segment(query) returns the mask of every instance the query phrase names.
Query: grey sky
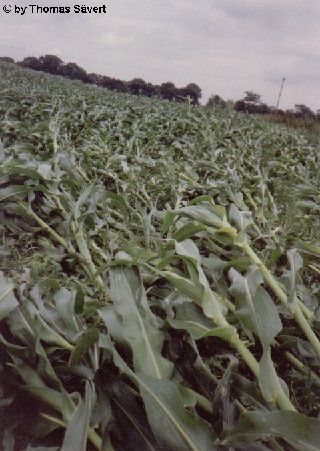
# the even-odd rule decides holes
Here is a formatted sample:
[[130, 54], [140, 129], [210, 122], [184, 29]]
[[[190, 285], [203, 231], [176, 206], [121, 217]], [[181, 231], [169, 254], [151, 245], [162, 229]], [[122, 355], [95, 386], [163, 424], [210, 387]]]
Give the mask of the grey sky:
[[[179, 87], [191, 82], [196, 82], [201, 86], [205, 99], [212, 93], [218, 93], [224, 98], [240, 99], [244, 90], [254, 90], [263, 95], [263, 100], [270, 104], [276, 103], [281, 78], [285, 76], [287, 80], [283, 95], [282, 107], [291, 107], [296, 103], [304, 103], [314, 109], [320, 109], [320, 2], [316, 0], [156, 0], [101, 0], [106, 2], [108, 11], [107, 15], [38, 15], [27, 13], [23, 17], [12, 14], [7, 15], [0, 9], [0, 55], [7, 55], [19, 59], [30, 55], [38, 56], [48, 53], [58, 54], [65, 62], [72, 61], [77, 63], [89, 72], [95, 72], [128, 80], [138, 76], [155, 83], [171, 80]], [[77, 4], [77, 0], [39, 0], [38, 5], [64, 6]], [[0, 5], [8, 4], [29, 5], [37, 2], [25, 0], [1, 0]], [[99, 5], [99, 0], [83, 0], [80, 4]]]

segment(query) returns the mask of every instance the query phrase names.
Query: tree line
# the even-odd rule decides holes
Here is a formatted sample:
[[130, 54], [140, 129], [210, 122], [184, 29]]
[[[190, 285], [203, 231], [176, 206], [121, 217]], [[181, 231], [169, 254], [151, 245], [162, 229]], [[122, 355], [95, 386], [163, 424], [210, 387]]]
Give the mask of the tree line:
[[[135, 78], [130, 81], [125, 81], [115, 78], [94, 73], [88, 73], [81, 67], [74, 62], [64, 63], [57, 55], [45, 55], [38, 58], [32, 56], [24, 58], [21, 62], [16, 62], [19, 66], [56, 75], [59, 75], [70, 79], [83, 81], [83, 83], [92, 84], [106, 88], [113, 91], [124, 92], [136, 95], [143, 95], [149, 97], [158, 97], [169, 100], [184, 101], [189, 98], [194, 105], [198, 105], [202, 94], [201, 89], [196, 83], [191, 83], [184, 87], [180, 88], [176, 87], [174, 83], [169, 81], [159, 85], [155, 85], [140, 78]], [[6, 62], [15, 63], [14, 59], [9, 57], [1, 57], [0, 60]]]
[[[176, 87], [174, 83], [170, 81], [157, 85], [145, 81], [141, 78], [135, 78], [130, 81], [125, 81], [115, 78], [94, 73], [88, 73], [76, 63], [64, 63], [57, 55], [45, 55], [38, 58], [33, 56], [27, 57], [16, 63], [12, 57], [0, 57], [0, 61], [18, 64], [19, 66], [60, 76], [75, 80], [79, 80], [85, 83], [100, 86], [115, 91], [150, 97], [157, 97], [169, 100], [173, 100], [181, 102], [190, 99], [192, 104], [198, 105], [202, 94], [201, 88], [196, 83], [191, 83], [184, 87], [180, 88]], [[245, 91], [245, 95], [242, 99], [235, 101], [226, 101], [218, 95], [212, 95], [209, 99], [206, 105], [208, 108], [213, 107], [225, 108], [229, 103], [236, 111], [249, 114], [258, 114], [267, 115], [277, 122], [297, 127], [308, 127], [316, 122], [320, 123], [320, 110], [314, 112], [307, 106], [303, 104], [296, 104], [294, 109], [283, 110], [270, 106], [262, 102], [260, 95], [252, 91]]]
[[[232, 106], [236, 111], [249, 114], [258, 114], [265, 115], [275, 122], [281, 123], [298, 128], [304, 128], [313, 129], [315, 124], [320, 123], [320, 110], [314, 111], [304, 104], [295, 104], [294, 108], [285, 110], [270, 106], [262, 102], [260, 95], [252, 91], [245, 91], [245, 96], [241, 99], [235, 102], [231, 101]], [[217, 106], [223, 108], [225, 108], [229, 102], [227, 102], [218, 95], [212, 95], [209, 99], [206, 106], [211, 107]]]

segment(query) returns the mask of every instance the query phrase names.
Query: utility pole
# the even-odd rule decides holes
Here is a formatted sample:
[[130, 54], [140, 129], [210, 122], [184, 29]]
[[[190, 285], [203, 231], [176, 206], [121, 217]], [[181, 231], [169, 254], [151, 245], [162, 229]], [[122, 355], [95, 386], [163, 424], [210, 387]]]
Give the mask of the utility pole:
[[281, 97], [284, 84], [286, 80], [286, 78], [283, 78], [281, 84], [280, 90], [277, 103], [276, 108], [277, 111], [278, 109]]

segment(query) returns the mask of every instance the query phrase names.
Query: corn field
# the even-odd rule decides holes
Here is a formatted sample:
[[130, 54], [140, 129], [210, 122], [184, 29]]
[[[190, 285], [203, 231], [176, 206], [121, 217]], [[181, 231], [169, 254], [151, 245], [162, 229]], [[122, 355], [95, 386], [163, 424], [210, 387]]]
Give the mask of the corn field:
[[25, 450], [100, 451], [173, 450], [320, 450], [320, 236], [320, 147], [298, 132], [229, 110], [213, 109], [121, 94], [0, 63], [0, 383], [1, 447], [4, 451]]

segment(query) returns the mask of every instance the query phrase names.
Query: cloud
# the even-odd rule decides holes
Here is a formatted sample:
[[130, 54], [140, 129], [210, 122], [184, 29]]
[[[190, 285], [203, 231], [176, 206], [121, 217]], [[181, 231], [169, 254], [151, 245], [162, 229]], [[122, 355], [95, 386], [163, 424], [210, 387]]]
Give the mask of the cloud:
[[134, 40], [133, 36], [129, 36], [129, 35], [125, 36], [121, 35], [111, 32], [107, 32], [102, 34], [99, 39], [100, 42], [109, 46], [118, 47], [125, 45], [133, 41], [135, 41]]
[[[271, 104], [275, 104], [282, 76], [288, 77], [282, 98], [283, 106], [291, 107], [296, 103], [305, 103], [315, 109], [320, 107], [317, 100], [320, 96], [320, 81], [318, 77], [320, 62], [319, 30], [320, 4], [315, 0], [239, 0], [167, 0], [158, 1], [142, 0], [135, 2], [127, 0], [107, 0], [107, 14], [98, 16], [62, 15], [26, 15], [22, 17], [0, 14], [1, 41], [0, 54], [10, 55], [18, 59], [31, 55], [57, 53], [64, 61], [74, 61], [90, 72], [95, 72], [128, 80], [138, 76], [155, 83], [172, 80], [180, 87], [190, 82], [197, 82], [203, 89], [204, 97], [216, 92], [226, 98], [239, 99], [245, 90], [255, 90], [263, 95], [263, 99]], [[55, 0], [42, 0], [41, 5], [53, 5]], [[86, 5], [98, 5], [97, 0], [86, 0]]]

